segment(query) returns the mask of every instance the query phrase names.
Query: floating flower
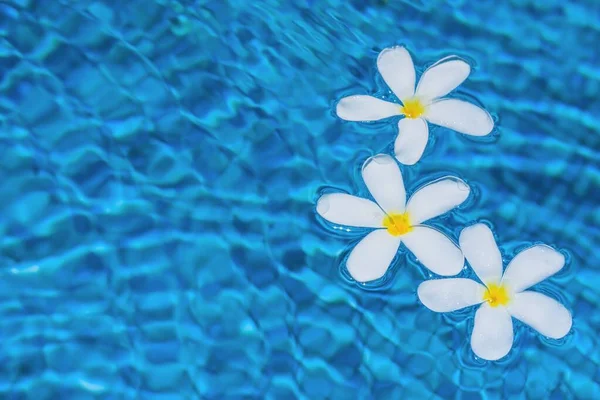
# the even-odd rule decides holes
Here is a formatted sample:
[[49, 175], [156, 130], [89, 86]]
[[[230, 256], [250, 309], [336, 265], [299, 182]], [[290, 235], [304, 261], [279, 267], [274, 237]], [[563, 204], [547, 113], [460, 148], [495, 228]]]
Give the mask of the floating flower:
[[393, 103], [367, 95], [354, 95], [343, 98], [338, 102], [336, 112], [340, 118], [350, 121], [372, 121], [400, 115], [405, 117], [398, 122], [399, 133], [394, 145], [396, 158], [403, 164], [413, 165], [421, 158], [428, 140], [428, 126], [427, 122], [449, 128], [467, 135], [482, 136], [489, 134], [494, 126], [493, 120], [488, 112], [466, 101], [443, 97], [460, 85], [470, 74], [470, 65], [456, 56], [451, 56], [441, 59], [423, 73], [415, 91], [416, 74], [411, 56], [404, 47], [391, 47], [383, 50], [378, 56], [377, 67], [386, 83], [402, 104]]
[[513, 331], [512, 316], [549, 338], [560, 339], [570, 331], [572, 324], [572, 318], [568, 310], [556, 300], [537, 292], [525, 290], [559, 271], [565, 265], [565, 256], [547, 245], [537, 245], [529, 248], [516, 255], [502, 275], [503, 264], [500, 252], [490, 229], [485, 224], [477, 224], [463, 230], [458, 241], [467, 260], [484, 285], [470, 279], [456, 278], [431, 280], [423, 282], [418, 288], [418, 297], [425, 306], [436, 312], [449, 312], [470, 306], [483, 303], [477, 310], [471, 340], [471, 348], [478, 357], [488, 360], [497, 360], [505, 356], [510, 351], [513, 341]]
[[459, 248], [444, 234], [422, 223], [448, 211], [464, 202], [470, 194], [470, 187], [460, 179], [452, 177], [442, 179], [429, 184], [419, 189], [406, 203], [406, 193], [400, 169], [394, 159], [387, 155], [380, 154], [370, 158], [364, 164], [362, 170], [363, 180], [376, 202], [344, 193], [325, 194], [317, 202], [317, 213], [328, 221], [336, 224], [355, 227], [376, 228], [362, 239], [351, 252], [346, 263], [349, 273], [358, 282], [372, 281], [382, 277], [389, 267], [397, 252], [401, 242], [411, 251], [424, 266], [439, 275], [455, 275], [464, 267], [464, 258]]

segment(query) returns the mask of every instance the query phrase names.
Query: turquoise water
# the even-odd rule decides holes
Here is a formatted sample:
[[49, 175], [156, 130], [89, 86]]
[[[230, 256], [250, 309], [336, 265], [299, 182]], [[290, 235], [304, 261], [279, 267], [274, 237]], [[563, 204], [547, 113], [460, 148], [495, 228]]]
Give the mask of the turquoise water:
[[[0, 393], [6, 399], [476, 399], [591, 399], [600, 392], [600, 290], [599, 215], [600, 185], [600, 55], [600, 4], [595, 0], [482, 2], [450, 1], [274, 1], [74, 1], [0, 0], [0, 193], [2, 208], [0, 223]], [[423, 159], [414, 167], [402, 167], [409, 192], [428, 180], [447, 174], [461, 176], [476, 192], [466, 209], [436, 222], [454, 240], [464, 225], [483, 220], [491, 222], [506, 260], [533, 241], [553, 245], [569, 254], [567, 267], [537, 289], [559, 298], [574, 315], [574, 331], [562, 341], [548, 341], [523, 325], [516, 325], [515, 349], [500, 363], [484, 363], [473, 358], [468, 340], [472, 327], [472, 309], [447, 316], [432, 313], [417, 301], [416, 287], [427, 275], [411, 258], [401, 259], [382, 288], [366, 291], [351, 283], [338, 266], [357, 236], [333, 236], [316, 218], [314, 208], [318, 194], [331, 188], [366, 194], [358, 170], [369, 155], [392, 150], [396, 124], [387, 121], [371, 124], [346, 123], [334, 117], [334, 102], [348, 94], [382, 92], [385, 88], [374, 66], [378, 51], [394, 44], [406, 44], [420, 69], [451, 53], [467, 58], [477, 67], [460, 89], [463, 96], [473, 96], [498, 118], [498, 132], [489, 140], [476, 140], [442, 129], [433, 131]]]

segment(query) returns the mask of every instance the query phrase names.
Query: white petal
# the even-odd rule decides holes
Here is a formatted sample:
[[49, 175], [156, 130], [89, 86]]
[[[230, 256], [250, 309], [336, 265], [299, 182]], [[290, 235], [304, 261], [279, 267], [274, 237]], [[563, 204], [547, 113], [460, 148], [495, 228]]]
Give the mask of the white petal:
[[508, 311], [503, 307], [491, 307], [488, 303], [484, 303], [477, 311], [475, 316], [474, 327], [471, 338], [471, 346], [473, 351], [478, 357], [488, 360], [497, 360], [507, 355], [511, 348], [513, 343], [513, 326], [511, 317]]
[[425, 119], [433, 124], [443, 126], [464, 134], [479, 136], [484, 136], [490, 133], [494, 126], [493, 120], [488, 112], [471, 103], [456, 99], [442, 99], [429, 105], [426, 110]]
[[349, 272], [354, 279], [359, 282], [365, 282], [375, 280], [380, 278], [385, 274], [396, 254], [401, 241], [400, 237], [395, 237], [391, 235], [384, 229], [379, 229], [370, 233], [358, 243], [349, 256], [346, 265]]
[[421, 98], [430, 100], [444, 96], [456, 88], [469, 76], [471, 69], [468, 63], [456, 56], [450, 56], [440, 60], [425, 71], [421, 77], [416, 90], [416, 96]]
[[450, 278], [446, 279], [437, 279], [426, 281], [420, 284], [417, 291], [419, 299], [426, 307], [436, 312], [449, 312], [473, 305], [482, 303], [484, 294], [486, 290], [484, 286], [470, 279], [460, 278]]
[[326, 194], [319, 198], [317, 205], [317, 213], [322, 217], [328, 221], [337, 224], [349, 226], [375, 228], [379, 228], [383, 227], [383, 221], [385, 214], [378, 205], [367, 199], [362, 198], [343, 193]]
[[378, 154], [366, 160], [362, 168], [362, 177], [371, 194], [381, 208], [387, 213], [403, 213], [405, 209], [406, 197], [405, 189], [401, 172], [396, 162], [391, 156], [383, 154]]
[[446, 276], [456, 275], [461, 271], [464, 265], [464, 258], [462, 253], [458, 247], [446, 236], [442, 233], [430, 227], [421, 225], [419, 226], [414, 226], [412, 231], [402, 236], [402, 239], [407, 248], [415, 255], [419, 262], [436, 274]]
[[377, 61], [377, 66], [384, 80], [397, 97], [401, 100], [409, 98], [414, 95], [414, 91], [416, 78], [414, 66], [411, 56], [404, 47], [398, 46], [391, 48], [387, 48], [380, 52]]
[[572, 317], [568, 310], [559, 302], [551, 298], [540, 293], [530, 291], [526, 291], [521, 293], [517, 293], [509, 304], [508, 309], [512, 316], [523, 322], [547, 337], [555, 339], [559, 339], [563, 337], [570, 331], [572, 324]]
[[405, 118], [399, 121], [398, 127], [399, 133], [396, 139], [394, 147], [395, 155], [399, 162], [406, 165], [414, 165], [421, 157], [428, 141], [428, 127], [427, 122], [423, 119], [419, 118], [415, 119]]
[[401, 115], [400, 105], [395, 103], [389, 102], [367, 95], [353, 95], [341, 99], [338, 103], [336, 108], [336, 112], [339, 117], [348, 121], [371, 121], [378, 120], [394, 116]]
[[558, 272], [565, 265], [565, 259], [564, 255], [550, 247], [545, 245], [536, 245], [525, 250], [516, 255], [507, 267], [502, 280], [513, 292], [520, 292], [536, 284]]
[[448, 177], [431, 183], [417, 190], [409, 200], [406, 208], [412, 224], [420, 224], [420, 223], [445, 213], [463, 203], [468, 197], [470, 193], [470, 188], [465, 182], [455, 177]]
[[462, 230], [459, 239], [459, 244], [465, 257], [474, 271], [484, 284], [495, 283], [501, 282], [502, 274], [502, 258], [491, 229], [485, 224], [480, 223], [468, 227]]

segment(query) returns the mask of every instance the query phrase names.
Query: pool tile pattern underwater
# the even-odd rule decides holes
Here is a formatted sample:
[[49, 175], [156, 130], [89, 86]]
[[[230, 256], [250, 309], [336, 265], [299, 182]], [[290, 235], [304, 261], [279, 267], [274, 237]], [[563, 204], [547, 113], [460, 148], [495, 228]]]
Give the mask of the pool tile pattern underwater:
[[[598, 56], [600, 5], [595, 0], [483, 2], [447, 1], [299, 1], [285, 6], [279, 1], [59, 1], [11, 0], [0, 3], [0, 188], [2, 215], [0, 222], [0, 338], [0, 393], [12, 399], [209, 398], [374, 398], [498, 398], [524, 393], [528, 399], [590, 398], [600, 390], [599, 351], [600, 219], [597, 208], [600, 191], [600, 110]], [[420, 67], [452, 52], [476, 61], [476, 71], [460, 88], [502, 116], [494, 145], [484, 145], [444, 131], [434, 133], [419, 165], [406, 171], [409, 195], [420, 183], [417, 178], [450, 173], [464, 178], [477, 193], [468, 212], [448, 216], [441, 225], [460, 227], [485, 215], [494, 225], [502, 251], [508, 260], [531, 239], [569, 250], [568, 266], [538, 290], [552, 293], [574, 313], [574, 333], [559, 347], [517, 326], [513, 355], [501, 364], [483, 364], [472, 358], [466, 337], [473, 324], [466, 314], [436, 315], [418, 303], [415, 283], [426, 278], [413, 259], [400, 259], [382, 290], [365, 292], [340, 277], [340, 250], [346, 243], [318, 227], [313, 210], [322, 183], [359, 182], [357, 166], [375, 152], [390, 152], [395, 133], [381, 133], [381, 125], [348, 125], [333, 115], [334, 100], [353, 93], [384, 93], [372, 60], [381, 49], [400, 42], [417, 53]], [[349, 192], [367, 194], [364, 187], [341, 187]], [[455, 239], [459, 232], [442, 228]]]

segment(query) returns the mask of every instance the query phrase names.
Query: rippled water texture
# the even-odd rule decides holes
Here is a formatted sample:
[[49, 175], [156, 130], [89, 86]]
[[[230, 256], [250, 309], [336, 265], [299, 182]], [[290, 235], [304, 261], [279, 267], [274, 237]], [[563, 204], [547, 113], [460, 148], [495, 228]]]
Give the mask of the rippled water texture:
[[[599, 199], [600, 119], [600, 3], [596, 1], [342, 1], [81, 1], [0, 0], [0, 317], [0, 397], [8, 399], [367, 399], [500, 398], [520, 394], [529, 399], [589, 399], [600, 392], [600, 313]], [[568, 267], [538, 288], [559, 298], [574, 314], [574, 332], [561, 342], [546, 340], [519, 323], [513, 350], [501, 363], [482, 363], [474, 358], [468, 345], [473, 309], [441, 317], [418, 303], [415, 288], [427, 275], [411, 258], [401, 257], [382, 289], [365, 291], [348, 280], [338, 266], [357, 235], [334, 236], [315, 218], [316, 193], [333, 188], [366, 194], [358, 170], [368, 155], [390, 151], [396, 133], [395, 120], [371, 124], [343, 123], [332, 112], [336, 100], [349, 93], [382, 93], [385, 89], [374, 68], [377, 51], [394, 44], [406, 44], [420, 69], [453, 52], [472, 61], [476, 67], [461, 89], [464, 96], [472, 95], [499, 118], [499, 134], [489, 141], [474, 140], [437, 128], [419, 165], [403, 169], [409, 193], [422, 183], [450, 173], [466, 180], [477, 193], [467, 208], [435, 223], [454, 239], [465, 224], [481, 219], [492, 223], [506, 260], [527, 244], [538, 240], [569, 252]]]

